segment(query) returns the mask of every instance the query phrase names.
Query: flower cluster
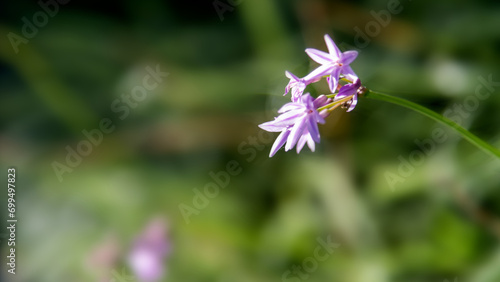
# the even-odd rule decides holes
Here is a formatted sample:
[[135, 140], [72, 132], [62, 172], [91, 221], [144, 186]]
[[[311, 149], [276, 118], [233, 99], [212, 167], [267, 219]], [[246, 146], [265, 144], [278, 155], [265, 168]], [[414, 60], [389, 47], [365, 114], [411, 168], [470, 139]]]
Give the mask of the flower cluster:
[[[306, 143], [314, 153], [315, 143], [320, 143], [320, 136], [318, 128], [318, 123], [324, 124], [327, 116], [335, 109], [340, 106], [350, 112], [355, 108], [358, 100], [358, 95], [362, 95], [366, 90], [361, 84], [359, 79], [350, 66], [357, 56], [357, 51], [351, 51], [341, 52], [328, 34], [324, 36], [329, 53], [310, 48], [305, 50], [309, 57], [321, 65], [302, 79], [287, 71], [285, 73], [290, 80], [285, 89], [285, 96], [291, 91], [291, 102], [286, 104], [278, 111], [280, 115], [273, 120], [259, 125], [263, 129], [270, 132], [281, 132], [273, 145], [270, 154], [271, 158], [284, 144], [286, 152], [295, 146], [298, 154]], [[324, 95], [314, 98], [308, 93], [304, 93], [307, 85], [320, 81], [324, 76], [332, 94]], [[338, 82], [341, 80], [348, 83], [342, 85]]]

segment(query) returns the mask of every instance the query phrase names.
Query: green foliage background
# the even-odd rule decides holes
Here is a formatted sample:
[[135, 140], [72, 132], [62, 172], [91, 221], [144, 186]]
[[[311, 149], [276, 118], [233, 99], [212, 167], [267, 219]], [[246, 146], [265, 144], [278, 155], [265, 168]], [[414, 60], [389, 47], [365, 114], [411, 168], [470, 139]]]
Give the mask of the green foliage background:
[[[286, 84], [285, 69], [303, 77], [316, 66], [303, 51], [308, 47], [326, 50], [322, 35], [329, 33], [343, 50], [355, 47], [361, 53], [352, 65], [366, 87], [416, 101], [441, 113], [470, 102], [482, 77], [500, 82], [500, 7], [496, 1], [401, 1], [402, 10], [389, 21], [359, 46], [358, 29], [365, 31], [390, 1], [380, 0], [350, 1], [289, 1], [243, 0], [220, 17], [211, 1], [152, 1], [70, 1], [15, 54], [7, 35], [10, 31], [22, 36], [23, 16], [29, 19], [42, 8], [34, 1], [4, 1], [0, 10], [0, 94], [0, 150], [4, 184], [9, 166], [17, 168], [17, 275], [6, 274], [7, 232], [2, 230], [2, 281], [98, 281], [100, 275], [116, 270], [129, 271], [124, 260], [131, 243], [153, 216], [167, 217], [172, 251], [166, 263], [168, 274], [163, 281], [282, 281], [282, 274], [314, 254], [318, 238], [329, 238], [341, 245], [307, 277], [307, 281], [385, 282], [456, 281], [489, 282], [500, 281], [500, 164], [430, 119], [396, 106], [363, 99], [352, 113], [335, 112], [320, 129], [323, 137], [314, 154], [306, 148], [300, 155], [282, 150], [272, 159], [267, 158], [272, 142], [256, 125], [273, 118], [277, 109], [290, 99], [282, 96]], [[480, 101], [475, 109], [459, 116], [461, 124], [493, 145], [500, 147], [500, 88], [496, 86], [488, 99]], [[102, 118], [110, 118], [116, 128], [60, 182], [54, 172], [53, 162], [65, 163], [66, 145], [74, 148], [85, 138], [81, 130], [97, 129]], [[231, 177], [229, 184], [187, 223], [179, 208], [180, 203], [193, 206], [194, 188], [201, 189], [212, 180], [208, 173], [224, 171], [230, 161], [237, 161], [243, 172]], [[113, 101], [143, 82], [145, 66], [158, 66], [170, 75], [121, 121], [111, 107]], [[112, 268], [96, 269], [88, 264], [92, 251], [111, 236], [120, 248], [120, 258]], [[436, 127], [445, 130], [447, 139], [419, 160], [415, 140], [429, 140]], [[386, 178], [389, 173], [398, 174], [403, 159], [410, 162], [412, 157], [419, 164], [391, 188]], [[314, 96], [328, 91], [325, 81], [307, 88]], [[6, 190], [0, 194], [1, 207], [6, 207]], [[6, 208], [2, 208], [2, 223], [7, 219]]]

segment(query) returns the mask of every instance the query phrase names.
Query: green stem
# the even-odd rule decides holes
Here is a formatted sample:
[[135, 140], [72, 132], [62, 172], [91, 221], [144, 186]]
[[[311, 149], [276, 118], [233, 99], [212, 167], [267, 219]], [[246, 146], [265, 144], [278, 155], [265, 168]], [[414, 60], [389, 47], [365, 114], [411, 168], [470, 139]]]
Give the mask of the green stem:
[[371, 99], [389, 102], [395, 104], [408, 108], [426, 116], [434, 120], [450, 127], [456, 130], [460, 135], [471, 143], [485, 152], [494, 156], [500, 159], [500, 150], [487, 143], [458, 124], [451, 120], [427, 108], [407, 100], [382, 93], [372, 91], [368, 89], [364, 96]]
[[[352, 95], [341, 99], [337, 101], [335, 101], [331, 103], [321, 107], [317, 109], [318, 112], [322, 110], [337, 106], [352, 99]], [[329, 96], [328, 94], [327, 97]]]

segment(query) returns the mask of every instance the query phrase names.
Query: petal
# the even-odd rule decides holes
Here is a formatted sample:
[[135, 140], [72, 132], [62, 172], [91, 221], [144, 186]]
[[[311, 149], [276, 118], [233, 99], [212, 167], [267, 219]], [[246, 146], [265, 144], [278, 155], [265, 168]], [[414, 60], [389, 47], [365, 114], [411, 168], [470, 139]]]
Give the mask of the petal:
[[310, 138], [307, 138], [307, 142], [308, 146], [313, 153], [315, 150], [315, 142], [311, 139], [313, 138], [308, 137]]
[[286, 77], [292, 80], [297, 81], [299, 80], [299, 78], [290, 72], [289, 71], [285, 71], [285, 73]]
[[306, 93], [305, 95], [301, 96], [301, 101], [304, 106], [308, 109], [314, 109], [314, 104], [313, 102], [314, 100], [310, 94], [311, 93]]
[[346, 65], [344, 65], [341, 70], [341, 74], [342, 74], [348, 79], [352, 81], [355, 81], [358, 77], [355, 73], [350, 66]]
[[322, 115], [318, 112], [317, 111], [314, 113], [315, 117], [314, 118], [317, 123], [324, 124], [325, 122], [323, 115]]
[[303, 134], [306, 127], [306, 118], [301, 118], [303, 119], [298, 120], [291, 130], [290, 134], [287, 139], [287, 143], [285, 147], [285, 151], [287, 151], [294, 147], [298, 140]]
[[300, 95], [299, 93], [298, 95], [294, 95], [291, 97], [291, 101], [294, 102], [298, 102], [299, 101], [301, 96]]
[[279, 132], [283, 130], [283, 129], [287, 127], [287, 126], [276, 125], [273, 120], [259, 125], [258, 126], [262, 129], [269, 132]]
[[357, 89], [354, 84], [347, 84], [343, 86], [342, 86], [337, 95], [335, 96], [334, 101], [337, 101], [347, 97], [356, 93]]
[[321, 80], [322, 77], [314, 77], [310, 80], [305, 80], [305, 78], [303, 79], [305, 84], [307, 85], [312, 83], [319, 82], [317, 81]]
[[279, 116], [273, 121], [271, 122], [276, 126], [289, 126], [294, 125], [297, 121], [301, 119], [307, 114], [301, 110], [299, 111], [291, 111], [284, 113]]
[[290, 81], [285, 88], [285, 92], [283, 96], [285, 96], [289, 92], [293, 85], [293, 83], [294, 82]]
[[328, 117], [330, 113], [327, 109], [324, 109], [319, 112], [319, 116], [324, 119], [324, 118]]
[[331, 74], [334, 69], [339, 68], [333, 65], [321, 65], [310, 73], [305, 77], [304, 76], [304, 80], [309, 81], [315, 80], [317, 79], [321, 79], [323, 76]]
[[336, 90], [338, 83], [340, 72], [340, 68], [337, 67], [336, 66], [331, 74], [329, 81], [328, 79], [330, 91], [333, 93], [337, 91]]
[[305, 51], [309, 56], [312, 59], [318, 63], [324, 65], [322, 64], [327, 64], [332, 63], [332, 59], [330, 55], [328, 53], [315, 49], [311, 48], [307, 48]]
[[259, 127], [267, 131], [273, 132], [280, 131], [284, 128], [295, 124], [297, 119], [299, 119], [307, 114], [302, 110], [295, 110], [293, 111], [289, 111], [280, 115], [273, 120], [259, 125]]
[[342, 54], [342, 58], [341, 63], [348, 65], [354, 61], [358, 55], [358, 52], [353, 50], [351, 51], [347, 51]]
[[292, 89], [292, 102], [297, 102], [299, 101], [301, 96], [302, 96], [303, 92], [305, 89], [306, 88], [301, 86], [297, 86]]
[[358, 101], [357, 96], [359, 95], [354, 95], [352, 101], [352, 102], [348, 110], [346, 111], [348, 112], [352, 111], [356, 106]]
[[330, 54], [332, 59], [335, 61], [339, 59], [340, 58], [342, 53], [340, 51], [334, 42], [328, 34], [325, 34], [324, 39]]
[[271, 149], [269, 157], [273, 157], [276, 153], [284, 144], [285, 143], [290, 132], [288, 129], [286, 129], [281, 132], [281, 133], [277, 138], [273, 144], [272, 148]]
[[285, 94], [284, 92], [283, 96], [286, 96], [288, 93], [290, 89], [289, 83], [285, 88]]
[[320, 136], [318, 126], [316, 122], [313, 118], [308, 118], [307, 121], [307, 128], [309, 133], [313, 140], [319, 143], [320, 141]]
[[327, 95], [320, 95], [314, 100], [313, 104], [315, 109], [316, 109], [325, 105], [326, 105], [327, 101], [328, 101], [328, 97], [325, 96]]
[[359, 89], [362, 85], [360, 79], [358, 77], [354, 77], [353, 84], [357, 89], [358, 91]]
[[307, 135], [303, 135], [303, 137], [302, 135], [297, 143], [296, 150], [298, 155], [299, 152], [300, 154], [300, 152], [304, 146], [307, 140]]
[[291, 102], [287, 104], [286, 104], [280, 108], [279, 112], [281, 113], [279, 116], [275, 117], [275, 120], [282, 120], [287, 119], [291, 116], [292, 116], [296, 114], [300, 114], [305, 113], [306, 108], [302, 105], [299, 103]]
[[304, 108], [304, 106], [298, 103], [292, 102], [293, 103], [288, 103], [282, 106], [278, 111], [278, 113], [283, 113], [285, 112], [299, 109]]

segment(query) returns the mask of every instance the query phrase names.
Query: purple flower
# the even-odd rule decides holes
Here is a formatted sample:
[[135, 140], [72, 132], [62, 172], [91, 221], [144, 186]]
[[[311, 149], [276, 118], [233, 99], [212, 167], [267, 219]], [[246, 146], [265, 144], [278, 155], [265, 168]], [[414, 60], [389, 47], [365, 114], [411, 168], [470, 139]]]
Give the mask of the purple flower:
[[[324, 36], [329, 53], [309, 48], [304, 51], [312, 58], [321, 65], [302, 79], [287, 71], [285, 73], [290, 80], [285, 89], [285, 95], [291, 92], [291, 103], [287, 103], [278, 111], [280, 115], [273, 120], [259, 125], [263, 129], [270, 132], [280, 132], [270, 151], [270, 157], [274, 156], [281, 147], [285, 146], [285, 152], [296, 146], [297, 154], [307, 144], [311, 151], [315, 151], [315, 143], [320, 143], [320, 136], [317, 123], [325, 123], [325, 118], [334, 110], [339, 107], [346, 108], [349, 113], [357, 106], [358, 96], [366, 92], [359, 79], [350, 66], [358, 55], [358, 51], [351, 51], [341, 52], [328, 34]], [[315, 99], [308, 93], [303, 94], [307, 85], [321, 80], [325, 76], [331, 92], [327, 95], [321, 95]], [[349, 83], [342, 86], [338, 83], [341, 78]], [[338, 89], [338, 94], [334, 94]]]
[[304, 51], [315, 61], [321, 65], [304, 78], [306, 80], [311, 80], [322, 77], [326, 75], [330, 75], [328, 81], [329, 87], [332, 92], [335, 92], [337, 87], [340, 74], [356, 76], [356, 75], [349, 65], [354, 61], [358, 54], [358, 51], [347, 51], [343, 53], [339, 50], [330, 36], [326, 34], [324, 37], [329, 53], [324, 52], [316, 49], [309, 48]]
[[312, 80], [307, 80], [304, 78], [299, 78], [290, 72], [286, 71], [285, 73], [286, 77], [290, 79], [290, 81], [286, 87], [284, 97], [291, 90], [292, 97], [291, 98], [292, 102], [298, 102], [308, 84], [313, 83], [318, 81], [322, 78], [321, 77], [315, 78], [310, 79]]
[[352, 99], [347, 101], [345, 105], [349, 105], [347, 112], [349, 112], [353, 110], [357, 104], [358, 98], [358, 94], [363, 94], [365, 90], [366, 89], [362, 86], [359, 78], [355, 77], [354, 79], [353, 77], [353, 83], [347, 84], [341, 87], [338, 94], [335, 96], [334, 101], [338, 101], [348, 97], [352, 95]]
[[129, 255], [128, 260], [130, 267], [140, 282], [148, 282], [159, 281], [163, 276], [165, 271], [164, 260], [168, 253], [170, 248], [167, 238], [167, 228], [164, 220], [156, 219], [149, 223], [143, 232], [135, 242]]
[[292, 102], [298, 102], [303, 93], [306, 87], [306, 84], [304, 80], [287, 71], [285, 73], [286, 77], [290, 79], [290, 81], [286, 87], [284, 97], [291, 89], [291, 93], [292, 97], [291, 98]]
[[287, 103], [278, 111], [281, 115], [275, 118], [275, 120], [260, 124], [259, 127], [270, 132], [281, 132], [273, 144], [270, 154], [271, 158], [286, 142], [285, 151], [288, 151], [296, 145], [298, 154], [306, 143], [313, 152], [315, 148], [314, 142], [320, 143], [320, 136], [317, 123], [325, 123], [324, 118], [318, 113], [317, 108], [323, 105], [328, 100], [324, 95], [319, 97], [315, 100], [311, 97], [309, 93], [306, 93], [296, 102]]

